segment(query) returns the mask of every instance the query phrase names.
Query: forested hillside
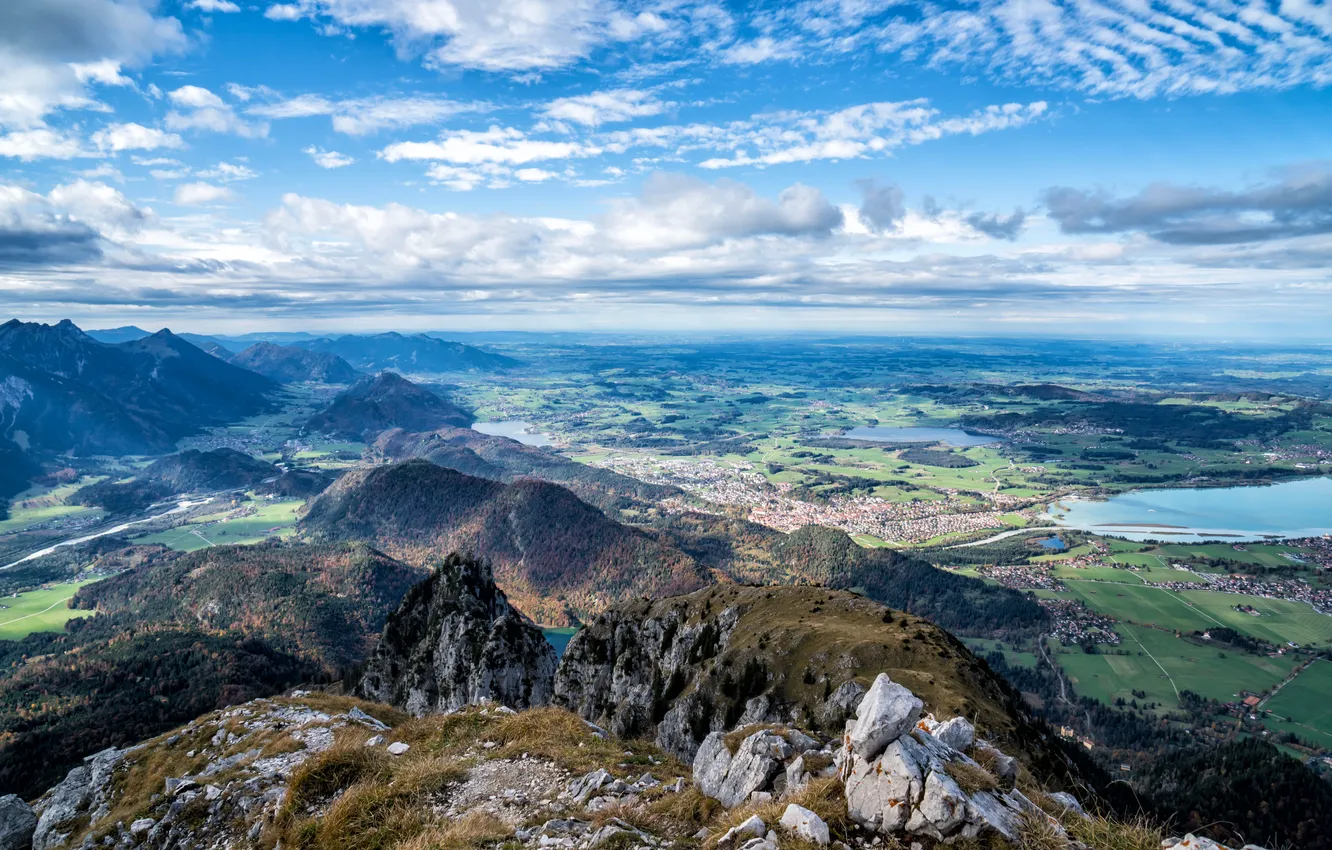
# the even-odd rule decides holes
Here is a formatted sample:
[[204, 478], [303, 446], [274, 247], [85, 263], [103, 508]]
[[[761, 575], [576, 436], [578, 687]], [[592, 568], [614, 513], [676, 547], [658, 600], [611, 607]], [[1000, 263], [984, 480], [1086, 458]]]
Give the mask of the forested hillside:
[[492, 563], [499, 586], [521, 610], [540, 622], [565, 625], [618, 601], [644, 595], [653, 596], [690, 591], [711, 582], [711, 572], [690, 557], [640, 531], [614, 521], [561, 486], [528, 479], [509, 484], [473, 477], [421, 459], [347, 474], [312, 503], [299, 528], [315, 540], [366, 540], [392, 555], [422, 565], [449, 551], [468, 552]]

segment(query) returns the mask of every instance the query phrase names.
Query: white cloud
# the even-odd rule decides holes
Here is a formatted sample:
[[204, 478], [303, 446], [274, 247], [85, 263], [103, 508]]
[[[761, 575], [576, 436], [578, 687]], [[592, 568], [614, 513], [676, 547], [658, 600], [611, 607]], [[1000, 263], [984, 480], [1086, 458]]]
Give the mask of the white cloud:
[[1122, 3], [1097, 0], [1061, 4], [1046, 0], [981, 0], [972, 4], [889, 20], [859, 34], [859, 41], [877, 44], [878, 49], [937, 67], [980, 69], [1003, 82], [1061, 86], [1103, 96], [1143, 98], [1286, 88], [1301, 85], [1325, 86], [1332, 82], [1332, 29], [1325, 6], [1302, 0], [1282, 0], [1281, 4], [1233, 3]]
[[28, 130], [42, 128], [48, 115], [60, 109], [82, 109], [96, 106], [88, 87], [93, 84], [128, 85], [131, 81], [120, 72], [123, 67], [142, 65], [156, 56], [183, 50], [188, 42], [177, 19], [154, 15], [152, 4], [109, 0], [5, 0], [0, 3], [0, 129]]
[[438, 123], [450, 116], [470, 112], [484, 111], [490, 108], [488, 104], [477, 102], [462, 102], [426, 96], [412, 96], [398, 97], [386, 96], [338, 100], [331, 100], [320, 95], [307, 94], [288, 99], [249, 107], [247, 114], [272, 119], [287, 119], [331, 115], [333, 129], [344, 134], [360, 136], [383, 130]]
[[328, 151], [312, 146], [304, 149], [304, 153], [308, 154], [319, 167], [327, 169], [335, 169], [351, 165], [355, 162], [353, 157], [334, 151]]
[[222, 99], [208, 89], [192, 85], [187, 85], [169, 92], [170, 99], [175, 105], [192, 108], [225, 108], [226, 105]]
[[79, 180], [72, 183], [56, 186], [48, 196], [52, 204], [64, 210], [74, 219], [88, 223], [103, 233], [130, 233], [140, 230], [149, 215], [138, 208], [121, 192], [103, 183]]
[[92, 134], [91, 141], [101, 150], [111, 152], [130, 150], [178, 149], [185, 146], [180, 136], [153, 128], [145, 127], [136, 123], [110, 124]]
[[549, 180], [558, 178], [560, 175], [554, 172], [538, 168], [521, 168], [514, 171], [513, 176], [519, 180], [525, 182], [543, 182]]
[[763, 197], [744, 184], [725, 179], [712, 184], [681, 174], [656, 173], [647, 180], [639, 198], [615, 200], [604, 219], [607, 236], [619, 246], [635, 250], [653, 250], [710, 245], [728, 238], [768, 235], [825, 237], [842, 224], [842, 213], [827, 201], [819, 190], [799, 184], [784, 190], [775, 202]]
[[133, 86], [133, 81], [121, 73], [121, 62], [113, 59], [103, 59], [95, 62], [83, 63], [71, 63], [70, 67], [73, 71], [77, 80], [81, 83], [95, 82], [103, 85], [120, 86]]
[[1014, 103], [991, 106], [964, 116], [945, 116], [923, 99], [913, 101], [868, 103], [830, 112], [786, 113], [772, 117], [768, 123], [745, 127], [731, 134], [728, 141], [734, 151], [730, 156], [705, 159], [699, 166], [710, 169], [749, 165], [761, 166], [829, 159], [851, 159], [887, 154], [896, 148], [959, 134], [975, 135], [1002, 129], [1020, 127], [1044, 116], [1049, 106], [1042, 101], [1025, 104]]
[[206, 13], [237, 13], [241, 11], [240, 6], [230, 0], [192, 0], [188, 4], [190, 7]]
[[265, 10], [264, 15], [267, 19], [278, 21], [292, 21], [299, 20], [302, 16], [301, 8], [297, 5], [293, 4], [276, 4], [270, 6]]
[[41, 159], [66, 159], [96, 156], [95, 152], [87, 150], [78, 139], [50, 129], [35, 129], [11, 132], [0, 136], [0, 156], [15, 158], [26, 161]]
[[547, 117], [560, 121], [568, 121], [587, 126], [596, 126], [606, 123], [627, 121], [633, 118], [658, 115], [675, 104], [661, 102], [652, 93], [633, 89], [619, 89], [557, 99], [546, 106], [543, 111]]
[[380, 157], [390, 162], [405, 160], [424, 160], [466, 165], [493, 163], [520, 165], [535, 162], [593, 156], [601, 152], [601, 148], [578, 142], [531, 139], [518, 129], [493, 126], [485, 131], [462, 130], [447, 134], [432, 142], [402, 142], [389, 145], [379, 152]]
[[401, 52], [424, 54], [427, 65], [452, 66], [500, 72], [542, 71], [569, 66], [607, 43], [644, 37], [667, 29], [667, 24], [660, 15], [648, 11], [627, 15], [608, 0], [436, 0], [409, 3], [396, 0], [301, 0], [295, 3], [269, 6], [265, 15], [276, 20], [293, 20], [301, 17], [329, 21], [343, 28], [372, 28], [391, 32]]
[[230, 189], [202, 182], [178, 185], [174, 194], [174, 201], [177, 205], [194, 206], [210, 205], [232, 200], [236, 197]]
[[173, 110], [166, 115], [165, 124], [170, 130], [197, 130], [221, 133], [231, 133], [246, 138], [258, 138], [267, 137], [268, 124], [247, 122], [236, 114], [233, 108], [212, 91], [198, 86], [188, 85], [169, 92], [169, 97], [173, 104], [188, 110], [184, 112]]
[[230, 182], [253, 179], [259, 174], [247, 166], [224, 162], [219, 162], [216, 166], [197, 172], [200, 177]]
[[765, 36], [750, 42], [743, 42], [734, 44], [721, 51], [720, 59], [724, 64], [747, 65], [755, 65], [775, 61], [785, 61], [793, 59], [799, 56], [795, 42], [779, 42], [770, 37]]

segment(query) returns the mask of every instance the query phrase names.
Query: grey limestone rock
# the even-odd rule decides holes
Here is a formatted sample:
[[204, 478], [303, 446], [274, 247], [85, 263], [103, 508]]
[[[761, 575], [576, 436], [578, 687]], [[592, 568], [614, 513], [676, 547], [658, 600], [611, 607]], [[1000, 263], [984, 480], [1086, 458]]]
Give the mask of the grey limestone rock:
[[389, 619], [356, 691], [366, 698], [395, 705], [417, 715], [455, 710], [470, 704], [488, 700], [519, 709], [549, 703], [556, 661], [555, 652], [538, 627], [513, 607], [495, 585], [490, 569], [477, 561], [450, 556], [430, 578], [410, 590], [396, 612]]
[[15, 794], [0, 796], [0, 850], [30, 850], [38, 819], [30, 806]]

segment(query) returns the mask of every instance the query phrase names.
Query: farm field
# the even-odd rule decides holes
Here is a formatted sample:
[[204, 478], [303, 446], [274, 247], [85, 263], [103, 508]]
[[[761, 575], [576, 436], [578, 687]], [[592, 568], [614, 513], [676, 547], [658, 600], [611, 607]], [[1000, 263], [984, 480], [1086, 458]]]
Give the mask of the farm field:
[[976, 654], [983, 657], [990, 652], [995, 651], [1002, 652], [1007, 663], [1011, 665], [1032, 668], [1036, 667], [1038, 660], [1035, 653], [1016, 650], [1010, 645], [1002, 642], [988, 639], [962, 637], [963, 642]]
[[1134, 689], [1147, 696], [1135, 698], [1140, 702], [1157, 702], [1164, 709], [1173, 709], [1178, 705], [1177, 691], [1189, 690], [1219, 701], [1231, 701], [1240, 690], [1262, 691], [1280, 682], [1295, 666], [1294, 658], [1273, 658], [1195, 644], [1157, 629], [1121, 624], [1115, 629], [1124, 639], [1117, 651], [1107, 648], [1103, 653], [1087, 654], [1079, 647], [1063, 647], [1058, 653], [1057, 660], [1078, 693], [1112, 705], [1116, 699], [1134, 700]]
[[72, 610], [67, 607], [67, 602], [81, 586], [91, 583], [95, 579], [76, 582], [58, 584], [22, 593], [15, 597], [0, 597], [0, 636], [2, 640], [16, 640], [35, 632], [62, 630], [68, 620], [92, 615], [92, 611]]
[[1262, 706], [1274, 715], [1263, 722], [1273, 731], [1290, 731], [1316, 744], [1332, 748], [1332, 662], [1317, 660], [1273, 696]]
[[[1246, 595], [1204, 590], [1187, 590], [1177, 591], [1145, 585], [1065, 578], [1070, 596], [1082, 599], [1090, 608], [1125, 622], [1147, 624], [1178, 631], [1205, 630], [1214, 626], [1228, 626], [1251, 636], [1280, 645], [1287, 643], [1325, 645], [1332, 643], [1332, 618], [1315, 612], [1308, 604]], [[1235, 609], [1238, 604], [1248, 606], [1259, 613], [1251, 614]]]
[[216, 545], [259, 543], [273, 534], [282, 535], [288, 534], [298, 518], [297, 513], [304, 503], [301, 499], [284, 501], [248, 503], [257, 507], [253, 514], [236, 517], [237, 509], [230, 509], [175, 528], [137, 538], [135, 543], [146, 544], [156, 543], [181, 551], [190, 552]]

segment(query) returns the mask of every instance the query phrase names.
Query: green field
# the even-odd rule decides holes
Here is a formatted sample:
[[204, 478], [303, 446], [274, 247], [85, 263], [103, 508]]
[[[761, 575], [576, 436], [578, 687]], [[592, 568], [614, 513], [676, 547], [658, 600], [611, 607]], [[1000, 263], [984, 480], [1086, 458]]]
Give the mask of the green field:
[[256, 511], [253, 515], [230, 518], [236, 511], [232, 509], [207, 516], [188, 524], [139, 538], [134, 542], [144, 544], [157, 543], [176, 550], [189, 552], [217, 545], [257, 543], [275, 534], [284, 536], [289, 534], [297, 519], [297, 513], [304, 504], [303, 500], [264, 502], [255, 503]]
[[[1077, 692], [1111, 705], [1116, 698], [1134, 700], [1133, 689], [1147, 694], [1139, 702], [1156, 702], [1168, 710], [1177, 706], [1176, 691], [1188, 690], [1222, 701], [1231, 701], [1240, 690], [1261, 691], [1274, 686], [1287, 676], [1296, 664], [1293, 658], [1259, 656], [1192, 643], [1160, 630], [1122, 624], [1115, 629], [1124, 638], [1118, 650], [1106, 649], [1105, 653], [1087, 654], [1077, 647], [1063, 648], [1056, 657]], [[1126, 650], [1126, 655], [1107, 654]]]
[[1038, 662], [1036, 653], [1014, 650], [1010, 644], [1006, 644], [1000, 641], [978, 638], [961, 638], [971, 651], [981, 657], [993, 651], [1002, 652], [1007, 663], [1013, 666], [1032, 668], [1036, 667]]
[[1266, 702], [1263, 707], [1276, 716], [1263, 722], [1274, 731], [1291, 731], [1303, 738], [1324, 747], [1332, 748], [1332, 662], [1318, 659]]
[[67, 607], [67, 602], [80, 587], [93, 581], [92, 580], [52, 585], [10, 597], [0, 598], [0, 610], [0, 639], [16, 640], [35, 632], [61, 630], [68, 620], [92, 615], [92, 611], [72, 610]]
[[[1205, 630], [1214, 626], [1228, 626], [1249, 635], [1280, 645], [1288, 643], [1325, 645], [1332, 642], [1332, 618], [1318, 613], [1303, 603], [1203, 590], [1176, 591], [1142, 585], [1071, 579], [1065, 578], [1071, 596], [1084, 600], [1089, 607], [1122, 621], [1154, 625], [1167, 629], [1183, 631]], [[1248, 605], [1260, 613], [1255, 615], [1236, 610], [1235, 605]]]

